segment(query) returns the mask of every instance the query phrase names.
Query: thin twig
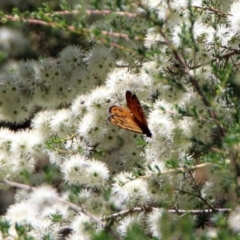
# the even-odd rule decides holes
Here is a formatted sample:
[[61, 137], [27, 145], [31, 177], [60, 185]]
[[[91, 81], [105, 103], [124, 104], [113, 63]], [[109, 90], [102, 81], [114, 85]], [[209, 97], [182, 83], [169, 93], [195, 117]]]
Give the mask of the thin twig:
[[189, 69], [193, 70], [213, 63], [213, 62], [217, 62], [215, 61], [227, 58], [230, 58], [232, 56], [240, 53], [240, 50], [236, 49], [233, 49], [232, 51], [226, 54], [222, 55], [219, 56], [211, 60], [201, 64], [194, 66], [190, 67], [192, 66], [189, 66]]
[[[26, 22], [30, 24], [35, 24], [52, 27], [55, 28], [65, 28], [70, 31], [76, 33], [86, 35], [91, 33], [91, 29], [88, 29], [84, 28], [78, 29], [74, 26], [64, 26], [64, 27], [60, 24], [58, 24], [54, 22], [48, 22], [41, 20], [29, 18], [15, 17], [8, 15], [3, 16], [8, 20], [11, 21], [17, 21]], [[145, 36], [139, 37], [135, 36], [137, 37], [130, 38], [128, 34], [118, 33], [114, 32], [110, 32], [102, 30], [102, 31], [99, 32], [104, 36], [110, 37], [121, 38], [128, 40], [131, 39], [135, 41], [142, 42], [149, 42], [161, 44], [167, 44], [163, 41], [158, 41], [151, 39], [143, 37]], [[118, 44], [109, 42], [111, 43], [110, 44], [117, 48], [120, 48]], [[122, 49], [123, 47], [126, 51], [126, 48], [122, 46]], [[96, 38], [98, 37], [96, 36], [95, 36]]]
[[179, 192], [183, 194], [185, 194], [196, 197], [200, 199], [213, 211], [215, 211], [215, 208], [210, 204], [203, 198], [202, 197], [201, 195], [197, 194], [195, 194], [195, 193], [180, 189], [176, 188], [174, 188], [174, 190]]
[[[95, 216], [89, 212], [84, 208], [76, 205], [59, 197], [54, 197], [56, 198], [52, 200], [55, 202], [58, 202], [66, 205], [73, 210], [79, 213], [82, 213], [87, 216], [93, 221], [103, 227], [107, 226], [106, 225], [103, 221]], [[2, 180], [0, 183], [2, 183], [12, 187], [14, 187], [27, 190], [28, 191], [32, 191], [36, 190], [36, 188], [23, 184], [10, 181], [6, 180]], [[110, 233], [114, 238], [114, 239], [118, 240], [120, 239], [116, 232], [111, 228], [108, 227], [108, 230]]]
[[197, 191], [197, 194], [194, 195], [196, 196], [211, 209], [214, 210], [214, 208], [206, 199], [202, 197], [201, 191], [201, 187], [200, 186], [196, 181], [191, 171], [188, 172], [191, 178], [193, 183], [194, 183], [194, 189], [198, 190]]
[[[211, 166], [211, 163], [203, 163], [201, 164], [200, 164], [188, 167], [184, 167], [171, 169], [165, 170], [153, 175], [147, 175], [139, 177], [141, 179], [147, 179], [154, 176], [166, 174], [177, 173], [175, 174], [182, 173], [183, 173], [187, 171], [193, 171], [200, 168], [208, 166]], [[135, 178], [133, 181], [136, 180]]]
[[188, 76], [191, 83], [197, 92], [201, 97], [204, 104], [206, 106], [210, 117], [216, 120], [216, 123], [218, 128], [219, 136], [222, 137], [224, 136], [224, 131], [218, 122], [218, 118], [215, 112], [211, 107], [210, 103], [208, 101], [199, 85], [197, 80], [194, 78], [190, 72], [191, 69], [188, 66], [182, 56], [175, 48], [166, 35], [162, 29], [160, 29], [160, 33], [168, 46], [171, 50], [173, 54], [178, 61], [182, 66], [186, 75]]
[[[114, 12], [110, 10], [85, 10], [86, 14], [91, 15], [107, 15], [112, 14], [118, 16], [125, 16], [130, 18], [134, 18], [140, 15], [138, 14], [127, 12], [118, 11]], [[82, 11], [76, 10], [70, 11], [64, 10], [66, 11], [56, 11], [52, 13], [46, 13], [47, 16], [58, 15], [77, 15], [82, 13]]]
[[208, 11], [210, 11], [218, 14], [222, 16], [233, 16], [231, 14], [227, 13], [224, 12], [218, 9], [211, 7], [207, 7], [193, 6], [194, 8], [203, 10]]
[[[84, 208], [76, 205], [59, 197], [57, 197], [52, 201], [56, 201], [64, 204], [67, 205], [73, 210], [79, 213], [82, 213], [87, 216], [92, 220], [98, 224], [102, 226], [104, 226], [104, 222], [103, 222], [98, 218], [89, 212]], [[0, 182], [9, 186], [17, 188], [24, 189], [31, 192], [35, 190], [37, 189], [34, 187], [33, 187], [23, 184], [14, 182], [7, 180], [1, 180]]]
[[[107, 221], [119, 218], [122, 218], [128, 215], [130, 215], [134, 213], [145, 212], [150, 212], [154, 210], [160, 210], [160, 208], [153, 207], [149, 206], [146, 206], [142, 207], [137, 207], [130, 209], [124, 210], [120, 212], [118, 212], [108, 216], [101, 219], [103, 221]], [[176, 214], [186, 214], [199, 215], [204, 213], [205, 214], [211, 214], [216, 212], [227, 213], [231, 211], [233, 209], [227, 208], [221, 208], [211, 209], [211, 208], [209, 209], [190, 210], [176, 209], [167, 209], [169, 210], [163, 209], [163, 210], [169, 213]]]
[[[147, 18], [155, 24], [155, 26], [159, 26], [160, 24], [159, 31], [160, 33], [166, 43], [176, 59], [181, 65], [183, 67], [184, 73], [188, 76], [190, 81], [192, 85], [200, 96], [201, 96], [203, 102], [206, 107], [210, 117], [214, 119], [218, 128], [218, 131], [219, 137], [223, 137], [224, 135], [224, 131], [222, 127], [220, 125], [218, 121], [218, 118], [215, 112], [211, 107], [211, 105], [207, 99], [199, 85], [197, 80], [193, 77], [191, 73], [191, 69], [189, 68], [181, 54], [177, 50], [167, 36], [164, 31], [162, 26], [162, 22], [161, 25], [158, 20], [156, 20], [152, 17], [153, 16], [149, 14], [145, 16]], [[138, 6], [146, 10], [147, 11], [143, 5], [144, 4], [138, 3]]]
[[[5, 18], [10, 21], [18, 21], [25, 22], [31, 24], [35, 24], [52, 27], [53, 28], [64, 29], [62, 30], [66, 29], [71, 32], [84, 35], [85, 36], [89, 35], [91, 33], [89, 29], [81, 28], [82, 29], [77, 29], [73, 26], [63, 26], [59, 24], [57, 24], [53, 22], [46, 22], [41, 20], [33, 19], [29, 19], [17, 17], [6, 15]], [[129, 49], [116, 43], [107, 41], [104, 39], [97, 36], [95, 36], [95, 38], [104, 43], [107, 43], [116, 48], [123, 50], [133, 51], [135, 50]], [[107, 36], [120, 37], [125, 38], [126, 36], [128, 40], [128, 38], [129, 37], [123, 34], [112, 33], [108, 33], [105, 31], [104, 31], [99, 32], [103, 35]], [[135, 37], [137, 38], [133, 40], [139, 40], [139, 42], [142, 38]]]

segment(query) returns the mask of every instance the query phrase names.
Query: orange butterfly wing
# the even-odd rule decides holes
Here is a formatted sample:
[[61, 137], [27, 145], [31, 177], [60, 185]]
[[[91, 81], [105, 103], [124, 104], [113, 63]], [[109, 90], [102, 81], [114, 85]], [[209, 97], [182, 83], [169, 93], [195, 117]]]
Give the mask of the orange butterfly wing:
[[108, 118], [109, 121], [114, 124], [125, 129], [135, 132], [139, 133], [143, 133], [147, 135], [149, 137], [153, 136], [152, 135], [148, 127], [147, 121], [142, 108], [141, 104], [136, 95], [131, 93], [130, 91], [126, 91], [126, 99], [128, 108], [127, 108], [120, 106], [112, 106], [108, 109], [111, 114]]
[[130, 110], [138, 120], [140, 122], [144, 125], [148, 126], [146, 118], [141, 105], [139, 100], [136, 95], [131, 93], [130, 91], [126, 91], [126, 97], [127, 105]]
[[152, 135], [148, 127], [148, 124], [146, 118], [139, 100], [136, 95], [131, 93], [130, 91], [126, 91], [126, 97], [127, 105], [130, 110], [134, 116], [136, 121], [144, 134], [145, 134], [149, 137], [153, 136]]
[[142, 133], [142, 131], [140, 127], [138, 126], [134, 120], [132, 113], [126, 107], [120, 106], [112, 106], [108, 109], [111, 114], [108, 118], [109, 121], [115, 125], [134, 132], [141, 133]]

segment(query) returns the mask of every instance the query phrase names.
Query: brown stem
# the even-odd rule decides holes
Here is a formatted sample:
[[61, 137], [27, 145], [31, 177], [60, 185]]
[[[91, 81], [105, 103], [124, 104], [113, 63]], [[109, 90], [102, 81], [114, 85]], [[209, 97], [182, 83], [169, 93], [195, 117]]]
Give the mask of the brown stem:
[[[67, 205], [73, 210], [79, 213], [82, 213], [87, 216], [92, 220], [98, 224], [102, 226], [104, 226], [104, 224], [100, 219], [96, 217], [85, 209], [70, 202], [63, 199], [59, 197], [57, 197], [52, 201], [56, 201], [64, 204]], [[23, 184], [14, 182], [6, 180], [5, 180], [0, 181], [0, 182], [9, 186], [17, 188], [24, 189], [31, 192], [35, 190], [37, 189], [34, 187], [33, 187]]]
[[193, 196], [201, 199], [211, 210], [215, 212], [215, 208], [212, 207], [214, 206], [210, 206], [212, 205], [208, 203], [205, 199], [200, 196], [198, 195], [200, 194], [191, 193], [193, 192], [188, 192], [188, 191], [176, 188], [173, 190], [177, 191], [181, 192], [179, 193], [187, 194], [191, 196]]
[[231, 16], [231, 14], [226, 13], [218, 9], [211, 7], [207, 7], [193, 6], [194, 8], [203, 10], [208, 11], [214, 12], [222, 16]]
[[216, 120], [216, 123], [218, 127], [219, 136], [223, 137], [224, 135], [224, 131], [218, 122], [218, 119], [216, 114], [214, 110], [211, 109], [211, 106], [200, 87], [197, 81], [192, 75], [190, 72], [191, 69], [188, 66], [182, 56], [175, 48], [166, 35], [163, 31], [164, 30], [160, 29], [160, 33], [168, 46], [171, 50], [175, 57], [182, 66], [186, 75], [188, 76], [191, 83], [197, 92], [201, 97], [204, 104], [206, 106], [210, 117]]
[[[130, 18], [134, 18], [140, 15], [138, 14], [128, 12], [124, 12], [120, 11], [114, 12], [110, 10], [85, 10], [85, 12], [89, 15], [106, 15], [113, 14], [119, 16], [125, 16]], [[69, 11], [65, 10], [66, 11], [56, 11], [52, 13], [48, 13], [46, 14], [47, 16], [60, 15], [74, 15], [81, 14], [82, 12], [78, 10]]]
[[[211, 214], [216, 212], [227, 213], [231, 211], [233, 209], [227, 208], [218, 208], [214, 209], [214, 210], [210, 208], [211, 209], [205, 209], [195, 210], [197, 209], [191, 210], [175, 209], [171, 209], [165, 210], [166, 212], [174, 214], [186, 214], [199, 215], [204, 213], [205, 214]], [[161, 209], [159, 208], [149, 206], [145, 206], [143, 207], [137, 207], [130, 209], [124, 210], [120, 212], [118, 212], [108, 216], [101, 219], [103, 221], [107, 221], [119, 218], [119, 217], [123, 218], [122, 217], [133, 214], [133, 213], [146, 212], [150, 212], [154, 210]]]
[[198, 190], [197, 191], [197, 195], [196, 196], [203, 202], [211, 209], [214, 210], [214, 208], [206, 199], [202, 197], [201, 190], [198, 183], [196, 181], [191, 171], [189, 171], [189, 175], [191, 176], [192, 181], [194, 184], [194, 189]]

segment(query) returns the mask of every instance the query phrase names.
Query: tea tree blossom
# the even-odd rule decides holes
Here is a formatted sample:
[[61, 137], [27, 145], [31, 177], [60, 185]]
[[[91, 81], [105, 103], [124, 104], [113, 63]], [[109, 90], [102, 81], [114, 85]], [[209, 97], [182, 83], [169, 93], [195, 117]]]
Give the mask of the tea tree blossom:
[[240, 2], [238, 1], [234, 1], [236, 2], [233, 2], [230, 8], [228, 19], [229, 23], [231, 27], [231, 29], [233, 32], [233, 34], [239, 34], [240, 22], [240, 18], [238, 12], [239, 6], [240, 8]]
[[161, 225], [162, 227], [161, 221], [162, 221], [161, 217], [164, 212], [164, 210], [162, 209], [154, 209], [149, 215], [148, 220], [147, 218], [147, 223], [149, 226], [149, 228], [151, 232], [153, 235], [154, 236], [158, 238], [161, 238]]
[[69, 160], [69, 161], [64, 162], [62, 166], [62, 171], [64, 175], [65, 181], [72, 183], [85, 184], [89, 186], [102, 186], [108, 178], [108, 170], [106, 166], [102, 163], [98, 161], [92, 160], [88, 160], [83, 156], [77, 155], [73, 155]]
[[240, 232], [239, 224], [238, 224], [240, 220], [240, 209], [238, 206], [230, 215], [228, 221], [228, 223], [232, 230], [236, 232]]
[[[189, 237], [183, 230], [180, 237], [178, 228], [174, 226], [179, 220], [179, 226], [185, 226], [184, 219], [180, 212], [194, 211], [189, 221], [195, 222], [196, 211], [201, 211], [200, 216], [211, 210], [209, 220], [216, 225], [216, 232], [222, 231], [212, 219], [213, 213], [219, 217], [218, 203], [222, 201], [235, 206], [236, 193], [231, 172], [226, 160], [228, 158], [237, 165], [238, 147], [233, 144], [239, 141], [239, 130], [238, 89], [232, 86], [238, 85], [238, 58], [239, 16], [237, 12], [239, 1], [222, 3], [222, 8], [210, 5], [201, 0], [187, 1], [144, 1], [130, 5], [122, 4], [120, 11], [113, 12], [114, 6], [106, 5], [97, 21], [82, 22], [85, 15], [78, 22], [65, 25], [86, 37], [87, 42], [92, 41], [86, 48], [78, 46], [68, 46], [58, 52], [58, 57], [44, 57], [39, 60], [30, 60], [16, 62], [2, 71], [0, 75], [0, 118], [2, 126], [0, 130], [0, 166], [1, 188], [12, 186], [20, 188], [15, 195], [15, 203], [10, 206], [2, 219], [8, 223], [9, 227], [5, 232], [15, 238], [20, 238], [18, 225], [24, 229], [26, 237], [59, 239], [62, 225], [72, 232], [65, 239], [92, 239], [94, 235], [107, 233], [117, 238], [125, 238], [138, 226], [148, 235], [157, 239], [164, 238], [164, 227], [172, 230], [168, 239]], [[130, 91], [138, 96], [142, 109], [135, 103], [132, 113], [132, 120], [141, 124], [136, 112], [143, 111], [152, 134], [151, 138], [125, 129], [130, 122], [126, 121], [127, 116], [120, 112], [121, 126], [115, 126], [108, 121], [110, 106], [122, 106], [128, 108], [125, 97], [126, 91]], [[237, 206], [225, 221], [233, 231], [240, 232], [235, 222], [240, 218]], [[6, 127], [30, 121], [30, 128], [14, 131]], [[202, 164], [209, 166], [201, 180], [196, 170]], [[55, 19], [50, 16], [47, 23], [53, 28]], [[28, 188], [26, 183], [37, 188]], [[93, 5], [91, 14], [96, 13]], [[168, 215], [175, 211], [173, 216]]]

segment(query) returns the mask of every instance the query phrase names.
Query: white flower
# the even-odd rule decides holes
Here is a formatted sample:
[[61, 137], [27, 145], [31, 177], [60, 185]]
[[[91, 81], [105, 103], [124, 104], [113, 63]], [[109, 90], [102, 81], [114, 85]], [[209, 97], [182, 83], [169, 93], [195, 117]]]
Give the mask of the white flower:
[[214, 88], [215, 85], [219, 83], [219, 81], [212, 71], [212, 70], [211, 66], [204, 66], [197, 69], [193, 70], [190, 71], [191, 74], [197, 78], [199, 86], [202, 88], [208, 86], [210, 88]]
[[[117, 161], [118, 161], [123, 165], [121, 170], [126, 170], [131, 172], [134, 167], [134, 166], [143, 164], [145, 162], [145, 158], [144, 154], [142, 154], [141, 150], [140, 152], [137, 146], [137, 135], [136, 133], [132, 133], [123, 129], [121, 129], [119, 133], [119, 135], [122, 139], [123, 137], [123, 142], [119, 142], [121, 143], [121, 149], [117, 152], [119, 152], [119, 156]], [[119, 168], [121, 166], [120, 164]]]
[[116, 62], [118, 66], [124, 65], [122, 66], [128, 66], [129, 68], [133, 67], [134, 69], [137, 65], [138, 67], [139, 60], [138, 62], [139, 55], [138, 53], [139, 49], [143, 49], [143, 43], [139, 41], [137, 41], [133, 39], [128, 38], [128, 39], [121, 38], [117, 39], [114, 37], [112, 40], [114, 42], [117, 40], [117, 44], [126, 48], [127, 49], [132, 49], [129, 51], [122, 51], [122, 49], [115, 49], [117, 57], [123, 61]]
[[72, 113], [75, 118], [81, 118], [87, 110], [87, 105], [86, 105], [90, 96], [89, 94], [87, 95], [81, 95], [74, 99], [73, 103], [72, 104], [71, 109]]
[[217, 30], [217, 34], [216, 34], [219, 39], [219, 42], [220, 40], [222, 46], [227, 46], [232, 37], [233, 33], [229, 27], [224, 24], [223, 24], [219, 26]]
[[23, 154], [24, 152], [26, 157], [28, 154], [27, 150], [26, 152], [28, 145], [27, 147], [28, 143], [28, 132], [26, 131], [20, 131], [16, 133], [15, 134], [15, 138], [13, 142], [12, 140], [11, 146], [11, 150], [10, 148], [11, 153], [21, 153]]
[[96, 194], [92, 194], [91, 198], [87, 199], [87, 200], [84, 205], [90, 212], [98, 216], [105, 216], [107, 211], [109, 210], [109, 206], [108, 202], [104, 198], [104, 196], [100, 196]]
[[102, 140], [102, 138], [107, 131], [106, 120], [107, 122], [105, 110], [101, 109], [100, 110], [94, 109], [96, 110], [92, 110], [92, 112], [88, 112], [87, 115], [86, 113], [79, 124], [78, 132], [80, 136], [84, 137], [85, 140], [89, 142], [92, 146], [96, 144], [99, 144]]
[[134, 180], [135, 178], [133, 174], [134, 173], [128, 172], [122, 172], [117, 175], [116, 176], [114, 179], [115, 183], [120, 186], [122, 186], [129, 182], [130, 181]]
[[148, 10], [154, 11], [156, 12], [159, 20], [166, 20], [166, 19], [168, 15], [168, 6], [166, 1], [160, 0], [142, 0], [143, 4], [147, 4], [145, 5], [150, 9]]
[[87, 57], [86, 60], [88, 64], [88, 71], [89, 71], [100, 79], [100, 80], [104, 81], [107, 73], [111, 68], [115, 67], [115, 58], [112, 53], [112, 49], [111, 48], [100, 45], [96, 45], [91, 51]]
[[126, 167], [126, 161], [123, 157], [121, 152], [118, 151], [121, 145], [121, 141], [119, 141], [119, 145], [116, 146], [116, 148], [114, 148], [111, 150], [111, 154], [104, 156], [104, 163], [105, 161], [107, 165], [112, 176], [116, 175], [116, 174], [121, 172], [126, 169], [127, 170], [129, 169], [127, 168]]
[[25, 120], [29, 118], [34, 108], [33, 106], [33, 102], [29, 101], [29, 95], [22, 92], [19, 86], [19, 80], [17, 75], [9, 74], [4, 74], [0, 75], [0, 89], [1, 93], [0, 98], [1, 105], [0, 112], [0, 118], [3, 122], [4, 119], [7, 122], [17, 123], [21, 123], [25, 121]]
[[234, 34], [239, 34], [240, 32], [240, 13], [239, 15], [240, 7], [240, 1], [238, 0], [239, 1], [234, 1], [231, 6], [230, 9], [229, 14], [227, 16], [228, 21]]
[[[63, 69], [59, 66], [58, 62], [53, 59], [49, 58], [43, 60], [40, 64], [40, 78], [34, 90], [35, 93], [33, 101], [37, 105], [50, 108], [59, 106], [62, 103], [71, 103], [72, 99], [76, 94], [76, 90], [74, 84], [71, 82], [71, 78], [61, 73]], [[66, 81], [66, 78], [70, 80], [70, 81]]]
[[197, 140], [202, 142], [203, 143], [209, 143], [213, 140], [211, 135], [212, 133], [212, 124], [198, 120], [199, 121], [193, 121], [192, 120], [191, 125], [189, 125], [191, 132], [191, 137]]
[[112, 98], [114, 97], [114, 93], [104, 86], [100, 86], [102, 87], [98, 87], [92, 90], [88, 97], [88, 101], [86, 102], [86, 106], [88, 109], [88, 111], [91, 111], [93, 109], [102, 109], [105, 113], [106, 108], [108, 108]]
[[50, 186], [44, 186], [44, 185], [34, 189], [29, 195], [29, 197], [28, 201], [31, 205], [35, 205], [35, 208], [40, 210], [41, 209], [45, 206], [47, 205], [48, 206], [53, 204], [53, 202], [55, 202], [58, 195], [55, 189], [54, 189]]
[[21, 31], [21, 30], [14, 29], [7, 27], [1, 27], [0, 30], [0, 47], [1, 51], [3, 51], [7, 52], [7, 55], [10, 56], [15, 56], [21, 53], [27, 49], [27, 41]]
[[49, 205], [43, 209], [42, 209], [41, 213], [41, 217], [45, 219], [48, 218], [52, 219], [51, 218], [52, 215], [61, 215], [62, 217], [62, 219], [66, 219], [66, 221], [69, 214], [68, 207], [66, 204], [64, 205], [57, 202], [56, 203]]
[[54, 111], [48, 110], [44, 110], [46, 111], [42, 111], [35, 115], [35, 116], [32, 120], [32, 124], [31, 122], [32, 127], [40, 133], [41, 133], [42, 136], [45, 137], [51, 136], [53, 134], [51, 130], [51, 120], [54, 119]]
[[62, 171], [64, 175], [65, 181], [76, 184], [76, 183], [81, 184], [85, 184], [92, 187], [97, 187], [104, 186], [109, 176], [108, 170], [105, 164], [99, 161], [86, 159], [86, 157], [79, 155], [74, 155], [70, 157], [70, 159], [65, 161], [62, 166]]
[[[202, 38], [203, 36], [205, 40], [208, 41], [214, 37], [214, 28], [210, 27], [212, 26], [207, 26], [206, 24], [202, 23], [201, 19], [200, 19], [194, 23], [193, 30], [194, 39], [197, 41], [197, 40]], [[181, 22], [173, 27], [172, 32], [172, 40], [175, 46], [179, 47], [182, 43], [182, 39], [183, 33], [182, 34], [183, 28], [185, 32], [188, 28], [190, 31], [190, 22], [183, 21], [185, 22]], [[188, 49], [190, 56], [195, 56], [196, 53], [190, 49]], [[206, 55], [206, 50], [205, 53]]]
[[201, 7], [202, 5], [202, 0], [193, 0], [190, 2], [186, 0], [173, 0], [175, 1], [171, 2], [171, 8], [175, 10], [183, 9], [183, 10], [187, 8], [188, 8], [188, 4], [191, 4], [191, 6], [197, 6]]
[[[175, 195], [175, 199], [174, 201], [176, 205], [176, 206], [180, 206], [183, 209], [193, 209], [197, 207], [195, 206], [198, 206], [200, 200], [198, 199], [200, 198], [193, 198], [191, 194], [186, 194], [182, 193], [179, 191], [177, 191]], [[180, 174], [176, 176], [175, 177], [174, 188], [177, 189], [183, 190], [183, 191], [191, 193], [195, 193], [193, 192], [197, 190], [194, 190], [193, 187], [193, 181], [191, 177], [184, 175]]]
[[56, 152], [54, 151], [47, 151], [49, 158], [49, 160], [52, 164], [57, 163], [55, 164], [60, 165], [67, 159]]
[[61, 69], [64, 74], [67, 75], [71, 73], [77, 67], [82, 65], [83, 63], [83, 54], [82, 50], [78, 47], [74, 46], [68, 46], [60, 53]]
[[126, 217], [122, 220], [121, 220], [117, 228], [117, 232], [124, 237], [129, 232], [127, 231], [131, 231], [133, 227], [136, 227], [134, 226], [139, 225], [142, 221], [141, 217], [142, 218], [141, 214], [136, 215], [138, 216], [128, 216]]
[[50, 125], [51, 128], [53, 133], [57, 134], [58, 136], [63, 138], [67, 136], [67, 134], [70, 134], [74, 132], [74, 123], [72, 120], [71, 112], [70, 109], [62, 109], [57, 111], [56, 111], [54, 115], [54, 118], [51, 120]]
[[158, 33], [156, 29], [152, 28], [148, 29], [147, 32], [146, 37], [144, 42], [144, 46], [149, 49], [158, 49], [160, 44], [159, 43], [164, 41], [163, 37]]
[[94, 86], [95, 88], [95, 81], [94, 77], [89, 71], [87, 68], [88, 67], [84, 65], [82, 66], [77, 66], [71, 73], [69, 84], [69, 88], [73, 89], [74, 93], [76, 93], [75, 95], [83, 93], [84, 94], [91, 90]]
[[[20, 153], [14, 153], [9, 156], [9, 162], [12, 162], [12, 167], [11, 169], [12, 177], [16, 177], [19, 173], [23, 171], [27, 171], [32, 172], [34, 170], [35, 164], [35, 159], [34, 159], [30, 156], [25, 156]], [[11, 175], [10, 173], [9, 178]]]
[[203, 38], [208, 39], [215, 34], [213, 33], [215, 32], [213, 27], [207, 25], [202, 22], [201, 19], [198, 19], [194, 24], [193, 29], [194, 39], [197, 40], [199, 39], [197, 38], [200, 38], [205, 37]]
[[181, 107], [186, 111], [193, 115], [197, 114], [197, 115], [202, 117], [204, 116], [208, 116], [208, 113], [207, 108], [201, 98], [196, 94], [192, 92], [187, 93], [189, 94], [185, 94], [185, 96], [183, 100], [180, 104]]
[[[113, 129], [114, 127], [108, 122], [107, 117], [109, 115], [108, 110], [111, 105], [114, 105], [114, 99], [116, 98], [116, 94], [111, 91], [105, 87], [99, 87], [90, 92], [85, 101], [81, 96], [79, 100], [83, 99], [82, 102], [83, 106], [76, 102], [74, 107], [76, 112], [81, 111], [82, 113], [86, 112], [82, 118], [78, 125], [79, 127], [78, 132], [80, 136], [84, 138], [84, 140], [91, 146], [98, 144], [98, 148], [109, 149], [117, 145], [117, 133]], [[79, 110], [76, 108], [80, 108]]]
[[15, 163], [9, 161], [9, 154], [7, 152], [1, 151], [0, 154], [0, 177], [2, 178], [6, 178], [6, 177], [12, 170], [13, 164]]
[[17, 176], [21, 171], [26, 170], [30, 171], [31, 172], [34, 168], [35, 160], [32, 154], [34, 150], [34, 146], [31, 143], [29, 137], [32, 135], [27, 131], [19, 131], [15, 133], [10, 131], [7, 131], [2, 129], [0, 132], [0, 136], [5, 133], [9, 135], [2, 136], [1, 141], [0, 165], [1, 170], [1, 174], [4, 174], [4, 177], [10, 177], [12, 178]]
[[178, 47], [181, 45], [182, 41], [181, 36], [182, 27], [181, 25], [177, 25], [173, 27], [172, 32], [172, 41], [175, 46]]
[[173, 103], [179, 102], [179, 101], [182, 97], [184, 93], [184, 90], [180, 88], [178, 87], [180, 86], [174, 85], [164, 85], [160, 90], [160, 92], [162, 99], [166, 101], [166, 102]]
[[[44, 152], [45, 147], [44, 146], [44, 142], [45, 140], [41, 134], [37, 130], [33, 129], [31, 130], [25, 131], [26, 147], [26, 152], [28, 152], [29, 156], [30, 154], [32, 158], [38, 159], [43, 157], [47, 155]], [[16, 133], [16, 137], [18, 137], [18, 133]]]
[[[174, 177], [169, 173], [164, 173], [160, 175], [159, 174], [153, 175], [146, 180], [147, 182], [147, 186], [148, 196], [151, 200], [151, 201], [156, 203], [160, 203], [164, 205], [164, 201], [169, 201], [169, 199], [172, 199], [172, 195], [174, 187]], [[152, 165], [153, 170], [154, 170], [154, 166]], [[153, 174], [153, 172], [152, 172], [149, 174]]]
[[5, 218], [13, 224], [17, 223], [22, 224], [30, 224], [30, 225], [35, 221], [37, 214], [37, 212], [36, 205], [33, 204], [27, 201], [22, 201], [22, 202], [11, 205], [7, 211]]
[[0, 148], [1, 152], [5, 152], [10, 153], [10, 148], [12, 143], [16, 138], [16, 136], [14, 132], [6, 128], [0, 128]]
[[[91, 233], [94, 229], [94, 233], [102, 229], [94, 223], [89, 217], [83, 214], [82, 215], [76, 216], [71, 225], [71, 227], [73, 230], [73, 238], [72, 237], [68, 238], [72, 240], [74, 239], [85, 240], [91, 239]], [[76, 238], [76, 235], [78, 235], [78, 238]], [[81, 237], [83, 238], [80, 238]]]
[[90, 240], [91, 238], [91, 234], [86, 234], [86, 233], [82, 235], [80, 235], [77, 233], [73, 233], [72, 235], [72, 233], [65, 239], [68, 240]]
[[107, 87], [111, 90], [113, 96], [115, 94], [113, 97], [114, 100], [118, 99], [117, 104], [121, 103], [124, 99], [125, 102], [125, 94], [126, 90], [129, 90], [137, 93], [139, 98], [142, 99], [141, 93], [142, 94], [146, 97], [149, 90], [149, 88], [152, 84], [152, 81], [151, 76], [147, 77], [146, 75], [144, 76], [133, 74], [132, 74], [125, 69], [116, 69], [108, 75], [106, 83]]
[[[204, 173], [207, 177], [209, 174], [209, 169], [206, 169], [206, 168], [202, 170], [203, 172], [203, 179], [198, 179], [204, 181], [204, 184], [202, 188], [201, 189], [201, 196], [206, 200], [213, 205], [216, 203], [218, 196], [220, 199], [220, 195], [219, 195], [222, 191], [221, 186], [212, 182], [208, 182], [207, 179], [204, 179]], [[195, 175], [194, 173], [194, 177], [195, 179]], [[200, 168], [199, 171], [201, 170]], [[195, 172], [196, 174], [196, 169]]]
[[153, 110], [149, 115], [149, 119], [148, 121], [150, 128], [154, 134], [153, 137], [154, 138], [162, 139], [165, 143], [170, 143], [172, 140], [172, 133], [174, 126], [173, 122], [171, 120], [167, 115], [163, 115], [164, 111], [162, 111], [159, 107], [158, 109], [156, 105], [156, 109]]
[[149, 198], [147, 190], [147, 186], [146, 181], [142, 180], [144, 179], [139, 179], [129, 180], [124, 183], [124, 182], [119, 179], [126, 177], [127, 177], [126, 173], [120, 173], [119, 175], [115, 177], [115, 182], [112, 187], [112, 189], [113, 193], [117, 195], [120, 200], [124, 201], [125, 205], [132, 207], [138, 205], [147, 204]]
[[[109, 122], [107, 125], [106, 130], [102, 139], [99, 143], [98, 147], [101, 149], [110, 151], [115, 150], [121, 145], [122, 141], [119, 136], [119, 133], [117, 129], [115, 129], [115, 126]], [[105, 159], [108, 157], [104, 156], [104, 163], [105, 161], [106, 163]], [[109, 156], [110, 158], [110, 155]]]
[[146, 220], [147, 220], [147, 224], [149, 227], [149, 229], [153, 236], [158, 238], [161, 239], [161, 231], [163, 230], [162, 227], [162, 216], [164, 212], [164, 210], [162, 209], [153, 209], [151, 213], [148, 214]]
[[45, 86], [48, 90], [49, 91], [44, 93], [48, 93], [49, 92], [51, 87], [55, 87], [50, 85], [53, 83], [56, 83], [58, 78], [60, 75], [60, 71], [58, 65], [58, 63], [52, 58], [46, 58], [44, 60], [40, 62], [39, 71], [39, 76], [40, 78], [38, 84], [41, 84]]
[[[153, 88], [154, 80], [155, 82], [154, 75], [158, 74], [158, 70], [159, 66], [157, 62], [155, 61], [149, 61], [144, 63], [143, 64], [143, 65], [141, 69], [140, 68], [140, 73], [139, 77], [144, 84], [145, 84], [148, 89], [148, 93], [149, 91], [149, 87], [152, 88]], [[160, 49], [163, 51], [166, 47], [167, 46], [164, 46]]]
[[128, 70], [120, 68], [117, 68], [112, 71], [112, 72], [108, 74], [106, 82], [106, 86], [111, 89], [113, 89], [114, 92], [118, 92], [123, 93], [127, 90], [137, 89], [135, 88], [138, 87], [138, 81], [136, 81], [137, 76], [133, 74], [131, 74]]
[[20, 81], [21, 87], [26, 87], [26, 89], [31, 90], [33, 90], [39, 76], [39, 72], [38, 74], [39, 68], [36, 62], [31, 60], [25, 62], [21, 61], [19, 64], [18, 73], [17, 72]]
[[240, 208], [239, 206], [234, 209], [236, 210], [233, 210], [230, 214], [228, 218], [228, 223], [230, 227], [234, 232], [238, 232], [239, 234], [240, 230]]

